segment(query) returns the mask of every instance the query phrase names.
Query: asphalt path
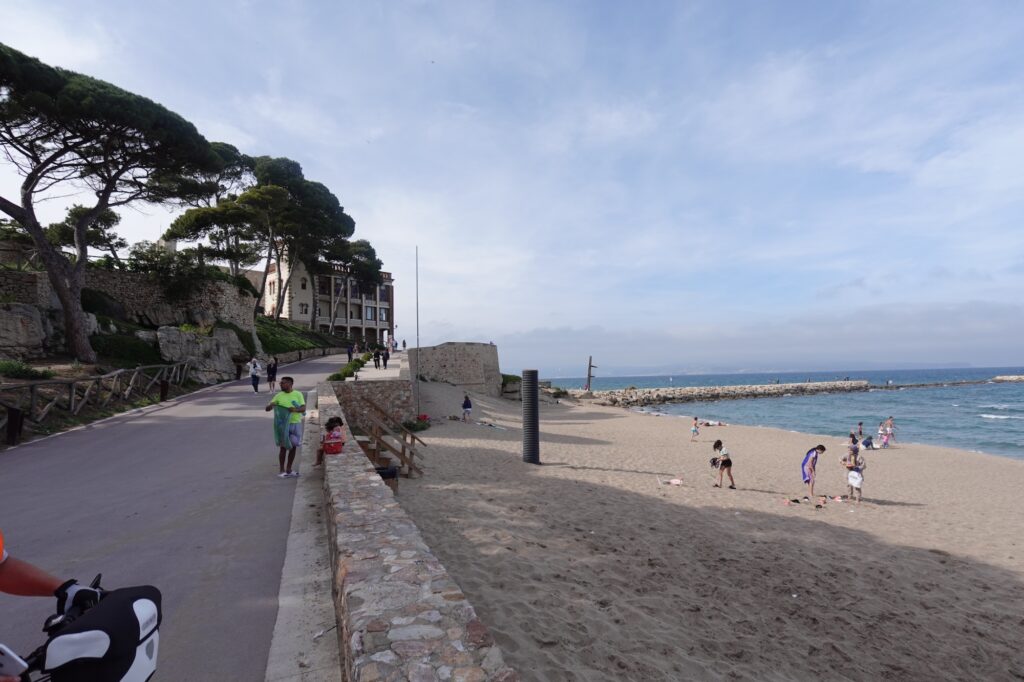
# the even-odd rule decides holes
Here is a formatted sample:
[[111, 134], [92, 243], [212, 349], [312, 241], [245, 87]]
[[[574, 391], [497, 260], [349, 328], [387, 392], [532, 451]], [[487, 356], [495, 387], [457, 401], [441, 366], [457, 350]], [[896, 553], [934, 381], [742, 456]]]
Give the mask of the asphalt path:
[[[63, 577], [74, 577], [83, 583], [102, 572], [104, 587], [153, 584], [162, 591], [164, 613], [157, 680], [263, 680], [274, 626], [296, 480], [278, 478], [277, 450], [273, 443], [272, 416], [263, 409], [271, 397], [264, 383], [257, 395], [246, 380], [183, 397], [137, 414], [126, 415], [0, 453], [0, 526], [10, 553]], [[55, 607], [55, 599], [0, 597], [0, 642], [25, 655], [45, 639], [39, 628]], [[278, 376], [294, 376], [296, 389], [306, 392], [339, 366], [339, 355], [282, 366]]]

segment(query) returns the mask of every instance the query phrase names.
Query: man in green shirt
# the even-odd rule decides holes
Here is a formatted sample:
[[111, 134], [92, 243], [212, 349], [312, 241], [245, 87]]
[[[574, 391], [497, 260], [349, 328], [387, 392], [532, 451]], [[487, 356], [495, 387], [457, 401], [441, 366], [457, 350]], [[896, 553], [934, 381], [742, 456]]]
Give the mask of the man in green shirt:
[[279, 478], [297, 477], [299, 473], [292, 470], [297, 448], [301, 444], [303, 428], [303, 416], [306, 408], [302, 393], [293, 389], [294, 381], [292, 377], [283, 377], [280, 381], [281, 389], [266, 406], [265, 411], [274, 411], [274, 425], [275, 441], [279, 448]]

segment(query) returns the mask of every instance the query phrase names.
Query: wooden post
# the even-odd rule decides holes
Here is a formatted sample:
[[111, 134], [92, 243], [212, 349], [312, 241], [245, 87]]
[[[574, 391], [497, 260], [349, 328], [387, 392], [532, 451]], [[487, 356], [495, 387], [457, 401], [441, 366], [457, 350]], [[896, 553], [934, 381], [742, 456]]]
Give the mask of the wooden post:
[[592, 356], [588, 356], [588, 363], [586, 385], [585, 383], [584, 390], [586, 391], [590, 391], [593, 377], [592, 370], [598, 368], [592, 362]]

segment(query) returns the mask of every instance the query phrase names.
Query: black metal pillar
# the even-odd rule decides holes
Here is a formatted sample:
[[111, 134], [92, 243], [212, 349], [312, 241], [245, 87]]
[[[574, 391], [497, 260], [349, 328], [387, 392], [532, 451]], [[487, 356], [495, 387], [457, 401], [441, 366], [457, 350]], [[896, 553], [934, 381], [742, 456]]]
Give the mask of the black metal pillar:
[[164, 379], [160, 381], [159, 388], [159, 398], [160, 402], [166, 401], [168, 397], [170, 384], [168, 380]]
[[523, 410], [523, 462], [540, 465], [539, 446], [539, 411], [538, 388], [538, 370], [523, 370], [521, 387]]
[[17, 445], [20, 440], [23, 427], [24, 415], [23, 410], [16, 408], [10, 407], [6, 409], [8, 417], [6, 427], [6, 445], [11, 446]]

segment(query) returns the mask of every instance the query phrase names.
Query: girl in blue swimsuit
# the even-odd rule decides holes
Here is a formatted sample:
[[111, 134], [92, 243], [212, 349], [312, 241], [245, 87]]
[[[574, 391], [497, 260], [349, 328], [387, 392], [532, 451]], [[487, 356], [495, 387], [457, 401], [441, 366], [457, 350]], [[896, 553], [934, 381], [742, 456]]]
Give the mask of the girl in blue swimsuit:
[[818, 444], [815, 448], [808, 450], [803, 459], [801, 467], [803, 482], [807, 487], [808, 491], [804, 498], [806, 500], [814, 499], [814, 489], [815, 473], [818, 456], [826, 451], [825, 445]]

